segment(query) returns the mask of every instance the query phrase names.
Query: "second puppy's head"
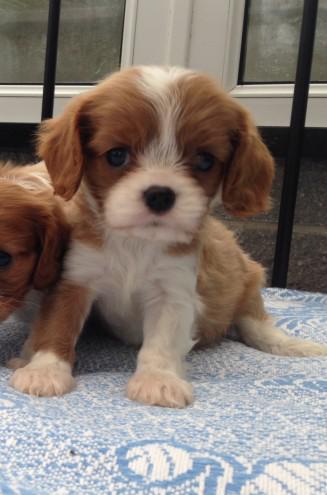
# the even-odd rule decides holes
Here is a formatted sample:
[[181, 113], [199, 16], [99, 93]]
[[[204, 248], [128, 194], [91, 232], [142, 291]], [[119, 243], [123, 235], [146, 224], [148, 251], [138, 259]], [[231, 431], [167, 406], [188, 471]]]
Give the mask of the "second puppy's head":
[[62, 115], [43, 124], [39, 140], [39, 154], [46, 162], [56, 193], [68, 200], [76, 193], [82, 181], [94, 197], [108, 227], [135, 236], [168, 242], [189, 242], [197, 231], [204, 216], [217, 199], [221, 199], [227, 211], [236, 216], [249, 216], [267, 209], [274, 168], [272, 159], [247, 112], [208, 77], [185, 69], [144, 66], [129, 69], [116, 73], [91, 90], [73, 100]]
[[23, 305], [26, 294], [32, 288], [42, 290], [54, 284], [60, 274], [62, 258], [69, 238], [69, 229], [61, 211], [57, 205], [51, 189], [47, 192], [40, 192], [30, 191], [11, 180], [0, 177], [0, 195], [1, 199], [0, 212], [0, 321], [4, 320]]

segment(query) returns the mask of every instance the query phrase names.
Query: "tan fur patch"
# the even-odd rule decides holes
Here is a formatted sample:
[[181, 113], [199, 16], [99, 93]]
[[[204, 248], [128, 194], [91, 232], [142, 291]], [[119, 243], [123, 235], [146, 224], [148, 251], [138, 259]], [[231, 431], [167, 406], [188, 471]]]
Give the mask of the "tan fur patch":
[[94, 211], [94, 209], [87, 199], [90, 194], [92, 203], [97, 204], [95, 200], [83, 184], [71, 202], [69, 200], [64, 206], [65, 213], [71, 229], [71, 238], [82, 241], [91, 246], [97, 247], [101, 247], [103, 243], [103, 221], [101, 211]]
[[29, 344], [34, 353], [40, 351], [50, 351], [54, 353], [61, 359], [73, 364], [75, 357], [75, 346], [85, 320], [88, 307], [89, 290], [86, 288], [78, 287], [64, 281], [60, 281], [52, 291], [47, 294], [41, 309], [40, 317], [34, 326], [30, 337]]
[[167, 249], [167, 253], [173, 256], [183, 256], [188, 255], [196, 251], [198, 247], [199, 241], [198, 243], [198, 239], [194, 238], [190, 243], [180, 243], [174, 244], [168, 247]]
[[234, 235], [215, 219], [208, 217], [199, 235], [201, 242], [201, 257], [198, 281], [198, 291], [204, 306], [203, 311], [198, 322], [200, 346], [216, 343], [220, 341], [226, 333], [230, 325], [234, 322], [239, 314], [250, 314], [257, 318], [264, 318], [265, 314], [263, 308], [259, 308], [261, 299], [260, 291], [263, 281], [263, 269], [243, 252], [235, 240]]

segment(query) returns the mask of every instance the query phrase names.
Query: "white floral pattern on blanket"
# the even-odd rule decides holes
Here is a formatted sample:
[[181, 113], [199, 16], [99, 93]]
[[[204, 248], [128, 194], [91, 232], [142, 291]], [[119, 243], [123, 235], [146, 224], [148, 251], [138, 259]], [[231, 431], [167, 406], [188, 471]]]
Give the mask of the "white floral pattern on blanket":
[[[194, 352], [189, 356], [190, 372], [195, 387], [195, 404], [184, 410], [173, 410], [143, 406], [126, 400], [124, 391], [127, 380], [135, 365], [135, 351], [111, 340], [106, 336], [86, 334], [79, 345], [76, 371], [78, 386], [74, 392], [61, 398], [34, 398], [17, 393], [8, 386], [10, 371], [4, 368], [5, 361], [19, 349], [24, 338], [25, 324], [12, 321], [0, 326], [0, 355], [2, 366], [0, 374], [0, 493], [26, 495], [108, 494], [113, 495], [187, 495], [327, 495], [327, 358], [287, 358], [271, 356], [246, 347], [238, 342], [226, 339], [218, 348]], [[266, 288], [264, 294], [267, 308], [275, 317], [278, 324], [290, 333], [321, 342], [327, 342], [327, 295]]]

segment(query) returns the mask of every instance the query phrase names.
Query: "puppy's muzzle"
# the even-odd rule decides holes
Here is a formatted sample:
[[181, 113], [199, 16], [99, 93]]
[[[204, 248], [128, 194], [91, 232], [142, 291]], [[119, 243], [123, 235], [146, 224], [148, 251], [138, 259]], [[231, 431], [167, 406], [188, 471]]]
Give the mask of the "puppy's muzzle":
[[150, 187], [143, 192], [143, 198], [146, 205], [151, 212], [158, 214], [164, 213], [170, 210], [173, 206], [175, 202], [176, 198], [176, 194], [171, 188], [167, 187], [159, 186], [155, 185]]

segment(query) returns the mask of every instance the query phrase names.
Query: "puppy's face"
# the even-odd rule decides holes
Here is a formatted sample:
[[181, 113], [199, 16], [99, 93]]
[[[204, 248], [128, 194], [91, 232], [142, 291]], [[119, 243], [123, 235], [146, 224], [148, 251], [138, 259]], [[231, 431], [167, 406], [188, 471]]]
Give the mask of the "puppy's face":
[[0, 321], [4, 320], [23, 304], [26, 293], [33, 287], [37, 289], [43, 289], [51, 285], [59, 275], [60, 267], [60, 260], [63, 252], [64, 246], [68, 240], [68, 230], [63, 219], [53, 206], [50, 199], [36, 195], [15, 184], [0, 179], [0, 194], [1, 198], [0, 217]]
[[57, 193], [69, 200], [77, 190], [82, 178], [103, 211], [106, 224], [111, 228], [131, 235], [168, 242], [189, 242], [197, 231], [204, 216], [215, 201], [221, 198], [228, 212], [240, 216], [250, 215], [266, 209], [273, 175], [273, 162], [247, 112], [226, 94], [210, 79], [194, 72], [175, 68], [141, 67], [123, 71], [112, 76], [92, 90], [73, 101], [62, 116], [47, 122], [41, 130], [39, 152], [45, 160]]

